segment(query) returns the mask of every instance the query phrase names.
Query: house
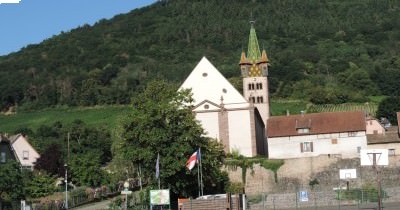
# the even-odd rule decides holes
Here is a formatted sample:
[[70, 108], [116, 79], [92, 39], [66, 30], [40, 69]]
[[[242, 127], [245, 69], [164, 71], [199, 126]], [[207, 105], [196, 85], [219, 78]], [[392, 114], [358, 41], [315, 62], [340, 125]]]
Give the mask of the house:
[[311, 157], [321, 155], [329, 155], [340, 154], [344, 158], [359, 157], [359, 153], [361, 149], [366, 149], [367, 145], [366, 128], [365, 124], [366, 120], [364, 112], [327, 112], [325, 113], [318, 113], [270, 117], [267, 124], [268, 152], [269, 158], [274, 159], [299, 158], [306, 157]]
[[8, 138], [6, 136], [0, 135], [0, 164], [5, 163], [10, 160], [15, 160], [15, 157]]
[[16, 134], [18, 135], [10, 136], [8, 139], [15, 158], [20, 164], [22, 169], [34, 170], [33, 169], [36, 162], [36, 161], [40, 156], [36, 150], [31, 146], [27, 139], [27, 137], [21, 134]]
[[397, 112], [397, 118], [398, 124], [399, 125], [395, 126], [386, 127], [384, 132], [379, 132], [367, 133], [368, 147], [368, 149], [388, 149], [389, 156], [394, 156], [400, 154], [400, 112]]
[[255, 106], [247, 101], [209, 61], [206, 57], [203, 57], [178, 90], [186, 89], [190, 89], [193, 95], [192, 110], [204, 130], [207, 137], [213, 138], [222, 143], [226, 153], [239, 152], [242, 156], [251, 157], [258, 155], [266, 155], [265, 126], [259, 112]]
[[385, 134], [386, 129], [385, 128], [385, 127], [381, 122], [374, 118], [370, 117], [366, 118], [366, 133], [367, 135], [372, 134]]

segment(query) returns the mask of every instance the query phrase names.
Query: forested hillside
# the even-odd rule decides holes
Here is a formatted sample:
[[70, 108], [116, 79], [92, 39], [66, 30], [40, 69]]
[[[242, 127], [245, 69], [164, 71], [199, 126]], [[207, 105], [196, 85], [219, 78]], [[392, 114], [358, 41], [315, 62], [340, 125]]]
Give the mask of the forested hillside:
[[238, 80], [240, 75], [238, 64], [241, 51], [247, 49], [247, 40], [250, 27], [249, 20], [254, 19], [260, 47], [266, 49], [271, 62], [270, 73], [270, 91], [273, 96], [297, 98], [310, 101], [316, 104], [366, 101], [366, 95], [400, 95], [400, 1], [384, 0], [361, 0], [357, 1], [321, 0], [296, 1], [290, 0], [271, 1], [263, 0], [233, 0], [229, 1], [213, 0], [164, 0], [147, 7], [116, 16], [109, 20], [101, 20], [93, 26], [86, 25], [50, 38], [37, 45], [30, 45], [16, 53], [0, 57], [0, 109], [6, 110], [17, 105], [22, 109], [35, 109], [59, 105], [78, 105], [87, 106], [99, 104], [127, 104], [148, 81], [155, 79], [165, 79], [180, 84], [204, 54], [227, 77], [234, 83], [241, 84]]

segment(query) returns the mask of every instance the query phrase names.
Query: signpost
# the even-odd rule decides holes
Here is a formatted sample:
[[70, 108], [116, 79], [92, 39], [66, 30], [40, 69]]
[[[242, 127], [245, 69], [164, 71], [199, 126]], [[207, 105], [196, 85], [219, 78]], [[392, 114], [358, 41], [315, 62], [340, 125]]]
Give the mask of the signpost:
[[151, 210], [153, 205], [170, 205], [170, 194], [169, 189], [163, 189], [159, 190], [150, 190], [150, 202]]

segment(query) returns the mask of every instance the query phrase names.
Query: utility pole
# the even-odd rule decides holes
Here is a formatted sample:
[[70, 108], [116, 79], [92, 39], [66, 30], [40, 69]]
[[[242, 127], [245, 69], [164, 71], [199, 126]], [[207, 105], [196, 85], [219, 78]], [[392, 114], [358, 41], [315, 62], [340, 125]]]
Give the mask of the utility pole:
[[67, 160], [65, 164], [64, 163], [65, 173], [65, 206], [66, 210], [68, 210], [68, 172], [67, 172], [69, 157], [69, 152], [70, 148], [69, 147], [69, 142], [70, 134], [68, 131], [67, 138]]
[[67, 176], [68, 178], [67, 166], [68, 168], [67, 164], [64, 164], [65, 170], [65, 206], [66, 210], [68, 210], [68, 183]]

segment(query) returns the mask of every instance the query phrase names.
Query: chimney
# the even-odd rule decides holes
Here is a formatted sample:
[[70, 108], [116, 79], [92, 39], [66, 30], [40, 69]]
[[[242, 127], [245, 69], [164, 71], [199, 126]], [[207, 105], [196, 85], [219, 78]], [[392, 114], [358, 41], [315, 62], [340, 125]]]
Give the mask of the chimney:
[[286, 111], [286, 116], [290, 116], [290, 113], [288, 109]]

